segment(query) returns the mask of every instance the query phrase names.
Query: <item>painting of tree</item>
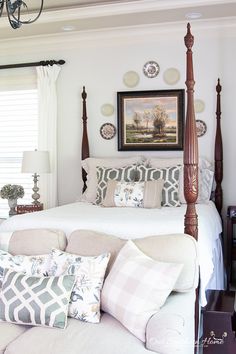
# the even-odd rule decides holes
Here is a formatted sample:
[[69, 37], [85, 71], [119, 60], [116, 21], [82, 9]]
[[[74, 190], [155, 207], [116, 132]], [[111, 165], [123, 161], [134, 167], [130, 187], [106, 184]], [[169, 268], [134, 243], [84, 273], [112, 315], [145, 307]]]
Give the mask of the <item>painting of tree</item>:
[[184, 90], [165, 90], [161, 91], [147, 91], [118, 93], [118, 130], [119, 150], [125, 150], [138, 150], [169, 149], [183, 149], [183, 143], [184, 109]]

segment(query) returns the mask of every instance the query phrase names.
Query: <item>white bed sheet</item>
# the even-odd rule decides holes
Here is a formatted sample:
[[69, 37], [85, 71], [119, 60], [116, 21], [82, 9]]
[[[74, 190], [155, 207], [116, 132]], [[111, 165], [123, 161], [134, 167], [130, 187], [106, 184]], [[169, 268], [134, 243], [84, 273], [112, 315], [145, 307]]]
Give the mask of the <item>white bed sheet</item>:
[[[184, 227], [184, 216], [186, 212], [186, 205], [182, 203], [181, 207], [171, 208], [166, 207], [158, 209], [124, 208], [106, 208], [82, 202], [78, 202], [39, 212], [14, 216], [3, 222], [0, 226], [0, 241], [2, 233], [11, 232], [17, 230], [33, 228], [54, 228], [64, 230], [67, 236], [73, 231], [79, 229], [87, 229], [110, 234], [126, 239], [140, 238], [145, 236], [176, 233], [183, 233]], [[214, 271], [214, 262], [215, 254], [219, 246], [218, 242], [220, 233], [222, 232], [221, 220], [213, 202], [206, 204], [197, 204], [198, 223], [199, 233], [198, 239], [199, 251], [200, 275], [201, 281], [200, 298], [202, 307], [206, 305], [205, 291]], [[223, 285], [223, 267], [220, 273], [218, 268], [217, 282]]]

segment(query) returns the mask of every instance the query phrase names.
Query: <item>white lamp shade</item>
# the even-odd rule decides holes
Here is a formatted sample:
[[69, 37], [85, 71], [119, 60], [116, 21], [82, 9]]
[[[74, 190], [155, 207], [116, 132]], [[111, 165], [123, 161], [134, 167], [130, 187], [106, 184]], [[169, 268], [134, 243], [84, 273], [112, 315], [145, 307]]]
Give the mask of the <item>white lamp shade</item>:
[[36, 151], [27, 151], [23, 152], [22, 168], [22, 172], [25, 173], [49, 173], [50, 171], [49, 152], [47, 151], [40, 151], [34, 150]]

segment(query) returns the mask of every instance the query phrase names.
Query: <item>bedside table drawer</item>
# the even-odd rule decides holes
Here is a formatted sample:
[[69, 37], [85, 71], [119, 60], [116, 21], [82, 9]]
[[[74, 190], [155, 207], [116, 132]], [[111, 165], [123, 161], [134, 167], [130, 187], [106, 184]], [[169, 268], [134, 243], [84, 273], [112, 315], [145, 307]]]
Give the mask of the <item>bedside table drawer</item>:
[[26, 205], [17, 205], [16, 212], [17, 210], [17, 214], [21, 214], [30, 213], [43, 210], [43, 204], [36, 205], [32, 204], [27, 204], [29, 205], [24, 204]]

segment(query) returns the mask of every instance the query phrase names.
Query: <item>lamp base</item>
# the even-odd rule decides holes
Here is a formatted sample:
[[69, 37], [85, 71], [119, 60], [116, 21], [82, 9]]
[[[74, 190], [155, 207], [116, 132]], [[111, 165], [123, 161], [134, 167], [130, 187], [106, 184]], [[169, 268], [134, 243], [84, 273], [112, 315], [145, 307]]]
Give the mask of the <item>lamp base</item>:
[[38, 194], [39, 189], [37, 185], [39, 175], [36, 173], [34, 173], [33, 177], [34, 187], [32, 189], [34, 193], [32, 195], [33, 202], [32, 203], [33, 205], [37, 205], [41, 204], [39, 200], [40, 196], [39, 192]]

